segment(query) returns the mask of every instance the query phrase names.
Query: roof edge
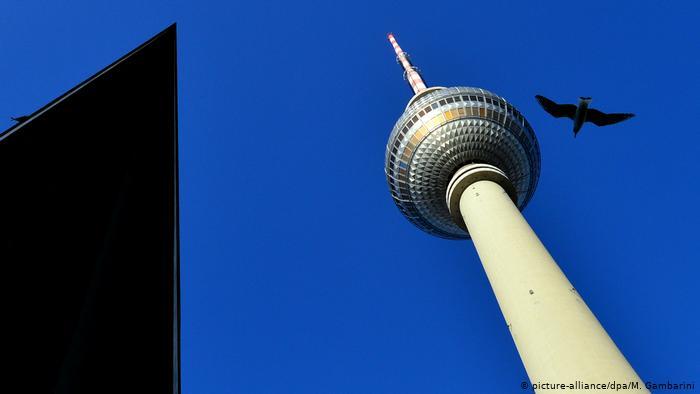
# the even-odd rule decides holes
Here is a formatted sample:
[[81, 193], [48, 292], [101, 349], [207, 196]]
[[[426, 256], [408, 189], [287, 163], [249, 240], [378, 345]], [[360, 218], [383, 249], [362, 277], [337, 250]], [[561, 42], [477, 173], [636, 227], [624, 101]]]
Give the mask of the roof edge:
[[29, 115], [29, 119], [24, 122], [18, 123], [5, 130], [0, 133], [0, 141], [13, 133], [34, 119], [76, 92], [89, 84], [110, 70], [150, 45], [157, 40], [168, 35], [176, 35], [177, 27], [177, 23], [175, 22], [170, 25], [121, 57], [92, 75], [75, 86], [38, 109]]

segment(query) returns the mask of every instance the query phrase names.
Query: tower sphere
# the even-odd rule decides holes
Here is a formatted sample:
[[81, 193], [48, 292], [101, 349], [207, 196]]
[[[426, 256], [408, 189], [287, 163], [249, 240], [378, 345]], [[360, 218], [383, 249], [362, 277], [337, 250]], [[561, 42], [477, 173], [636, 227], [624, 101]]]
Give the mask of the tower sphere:
[[418, 93], [412, 98], [403, 114], [396, 123], [388, 140], [385, 162], [385, 171], [392, 196], [399, 209], [416, 226], [429, 233], [446, 239], [465, 239], [469, 237], [466, 227], [453, 221], [446, 202], [446, 190], [453, 175], [462, 167], [473, 162], [492, 165], [503, 171], [515, 189], [512, 197], [520, 211], [526, 206], [535, 191], [540, 172], [540, 150], [534, 131], [519, 111], [504, 99], [488, 91], [479, 88], [463, 87], [440, 88], [434, 87]]

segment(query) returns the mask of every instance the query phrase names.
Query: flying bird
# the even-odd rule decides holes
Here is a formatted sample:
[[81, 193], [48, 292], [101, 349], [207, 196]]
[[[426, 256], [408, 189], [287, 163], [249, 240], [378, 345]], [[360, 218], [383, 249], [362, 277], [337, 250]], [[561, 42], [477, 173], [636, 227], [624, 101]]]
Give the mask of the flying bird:
[[631, 113], [613, 113], [607, 114], [595, 109], [589, 108], [589, 103], [593, 100], [589, 97], [580, 97], [578, 105], [568, 104], [558, 104], [540, 95], [535, 95], [536, 98], [545, 111], [557, 118], [568, 117], [574, 121], [573, 130], [575, 138], [585, 122], [590, 122], [598, 126], [604, 126], [620, 122], [635, 116]]
[[20, 116], [18, 117], [11, 117], [11, 119], [19, 123], [22, 123], [28, 120], [29, 120], [30, 117], [28, 116]]

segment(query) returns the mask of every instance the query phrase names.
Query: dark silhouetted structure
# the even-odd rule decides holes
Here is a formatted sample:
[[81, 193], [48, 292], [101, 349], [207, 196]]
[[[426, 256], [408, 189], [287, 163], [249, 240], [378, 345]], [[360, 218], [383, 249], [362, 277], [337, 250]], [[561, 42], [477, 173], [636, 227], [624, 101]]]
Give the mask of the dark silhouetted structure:
[[3, 389], [29, 393], [179, 393], [179, 266], [176, 29], [175, 24], [0, 135], [0, 257], [5, 285], [3, 324], [9, 331], [3, 336], [5, 361], [11, 364]]

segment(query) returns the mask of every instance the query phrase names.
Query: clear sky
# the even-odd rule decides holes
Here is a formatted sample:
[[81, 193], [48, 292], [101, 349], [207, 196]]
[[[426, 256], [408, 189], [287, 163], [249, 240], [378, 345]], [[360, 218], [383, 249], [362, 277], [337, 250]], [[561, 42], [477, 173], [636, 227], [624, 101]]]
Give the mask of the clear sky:
[[[11, 126], [9, 116], [29, 114], [174, 22], [178, 22], [181, 203], [182, 335], [182, 380], [184, 393], [516, 393], [527, 377], [471, 241], [446, 241], [423, 234], [402, 217], [390, 197], [383, 172], [385, 144], [390, 131], [411, 96], [385, 35], [392, 30], [431, 85], [483, 87], [505, 97], [523, 112], [538, 135], [542, 156], [540, 184], [524, 215], [643, 380], [700, 383], [699, 230], [700, 155], [698, 18], [700, 6], [694, 1], [560, 2], [465, 1], [370, 1], [336, 2], [177, 1], [61, 2], [3, 1], [0, 7], [0, 130]], [[603, 129], [587, 124], [577, 139], [571, 135], [571, 121], [553, 119], [539, 108], [533, 96], [539, 93], [560, 102], [574, 102], [578, 96], [593, 96], [592, 106], [604, 111], [637, 113], [632, 120]]]

